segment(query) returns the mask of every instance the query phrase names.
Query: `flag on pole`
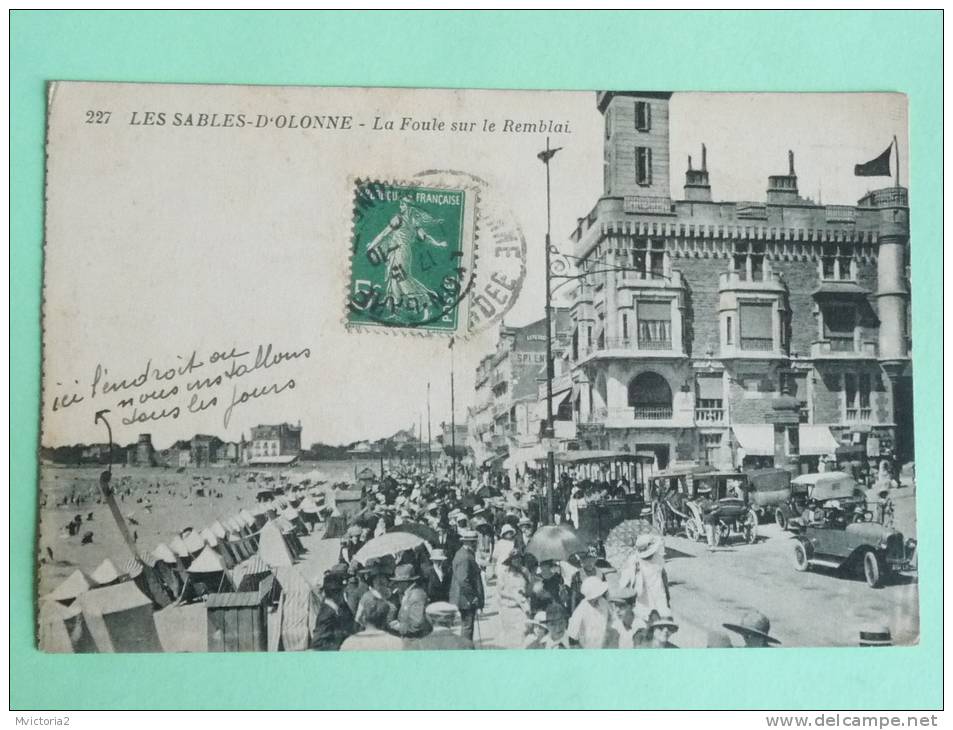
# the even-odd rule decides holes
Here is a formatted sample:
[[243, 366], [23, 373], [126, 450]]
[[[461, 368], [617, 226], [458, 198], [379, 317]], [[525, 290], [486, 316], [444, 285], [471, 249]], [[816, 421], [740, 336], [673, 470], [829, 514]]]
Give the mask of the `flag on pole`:
[[890, 154], [892, 150], [893, 144], [892, 142], [885, 151], [875, 158], [865, 163], [855, 165], [854, 172], [855, 176], [890, 176]]
[[454, 346], [454, 337], [451, 337], [449, 341], [448, 348], [452, 350]]
[[547, 149], [538, 153], [537, 156], [542, 162], [547, 163], [556, 153], [562, 149], [561, 147], [551, 149]]

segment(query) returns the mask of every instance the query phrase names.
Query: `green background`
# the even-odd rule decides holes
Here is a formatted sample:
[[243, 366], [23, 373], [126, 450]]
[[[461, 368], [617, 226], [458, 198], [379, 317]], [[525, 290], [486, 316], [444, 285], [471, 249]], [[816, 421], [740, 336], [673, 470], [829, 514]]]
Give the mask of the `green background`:
[[[941, 452], [941, 347], [936, 347], [941, 321], [941, 12], [546, 12], [307, 13], [269, 12], [13, 12], [11, 24], [11, 525], [11, 702], [14, 709], [174, 708], [350, 708], [439, 707], [887, 709], [934, 708], [941, 704]], [[910, 96], [913, 316], [914, 340], [922, 637], [918, 647], [889, 649], [809, 649], [733, 652], [710, 650], [670, 652], [496, 652], [351, 655], [335, 654], [45, 656], [34, 649], [32, 611], [39, 397], [45, 82], [54, 79], [213, 83], [358, 85], [570, 89], [656, 88], [665, 90], [902, 91]]]
[[[388, 319], [391, 310], [384, 302], [386, 294], [382, 290], [373, 296], [373, 303], [367, 311], [348, 310], [348, 322], [386, 327], [410, 327], [451, 333], [455, 330], [460, 309], [454, 302], [458, 295], [444, 288], [443, 281], [448, 275], [461, 280], [461, 289], [472, 272], [465, 272], [462, 276], [456, 271], [462, 260], [454, 256], [454, 252], [461, 252], [465, 191], [458, 190], [460, 203], [456, 205], [426, 203], [415, 206], [442, 222], [428, 226], [428, 233], [447, 243], [445, 248], [414, 242], [412, 249], [410, 275], [438, 296], [447, 297], [432, 309], [408, 311], [409, 305], [396, 306], [396, 318]], [[356, 280], [367, 280], [384, 290], [387, 266], [382, 262], [373, 265], [366, 254], [367, 247], [380, 232], [388, 228], [391, 219], [400, 212], [398, 201], [376, 201], [361, 208], [360, 219], [355, 212], [354, 243], [351, 264], [350, 294], [354, 297]], [[418, 191], [430, 192], [438, 189], [418, 186], [407, 188], [386, 185], [382, 190], [411, 196]], [[414, 305], [421, 308], [432, 302], [420, 300]], [[372, 191], [377, 189], [375, 183], [367, 188]], [[426, 265], [424, 258], [429, 256], [430, 266]], [[421, 319], [427, 319], [427, 324], [418, 324]]]

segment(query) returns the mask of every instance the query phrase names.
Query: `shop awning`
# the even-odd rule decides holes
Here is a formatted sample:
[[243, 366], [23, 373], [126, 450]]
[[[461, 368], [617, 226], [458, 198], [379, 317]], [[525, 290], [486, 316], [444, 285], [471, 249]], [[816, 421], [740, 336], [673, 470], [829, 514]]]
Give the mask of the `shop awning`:
[[[555, 417], [563, 403], [568, 399], [571, 394], [571, 390], [566, 390], [562, 392], [554, 394], [552, 398], [552, 412]], [[545, 420], [547, 416], [546, 398], [536, 403], [536, 415], [539, 420]]]
[[769, 424], [757, 425], [733, 425], [732, 429], [736, 439], [748, 456], [774, 456], [774, 427]]
[[831, 432], [828, 426], [800, 424], [799, 429], [799, 453], [803, 456], [822, 456], [834, 453], [839, 444]]

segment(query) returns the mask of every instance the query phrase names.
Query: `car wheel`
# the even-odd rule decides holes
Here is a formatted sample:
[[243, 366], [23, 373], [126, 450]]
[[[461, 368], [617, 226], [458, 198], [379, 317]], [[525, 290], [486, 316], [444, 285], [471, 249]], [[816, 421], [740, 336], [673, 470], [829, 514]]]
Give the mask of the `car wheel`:
[[796, 570], [800, 572], [804, 572], [808, 570], [810, 566], [807, 554], [807, 550], [802, 542], [797, 541], [794, 547], [794, 565]]
[[758, 526], [759, 522], [757, 513], [753, 509], [748, 512], [743, 528], [743, 531], [745, 540], [748, 544], [752, 544], [757, 541], [758, 533]]
[[883, 575], [884, 572], [882, 563], [874, 551], [867, 551], [864, 556], [863, 563], [864, 575], [867, 583], [871, 588], [876, 588], [882, 585]]
[[787, 519], [782, 510], [779, 507], [775, 512], [775, 521], [776, 523], [782, 531], [786, 530], [788, 526], [787, 523]]

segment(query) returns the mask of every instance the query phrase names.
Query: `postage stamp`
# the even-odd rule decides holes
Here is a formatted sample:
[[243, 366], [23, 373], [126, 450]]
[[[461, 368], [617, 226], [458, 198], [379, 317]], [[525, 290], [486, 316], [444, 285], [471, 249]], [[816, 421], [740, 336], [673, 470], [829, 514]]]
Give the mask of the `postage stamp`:
[[408, 182], [355, 180], [353, 192], [353, 220], [347, 300], [347, 324], [349, 328], [376, 327], [453, 334], [465, 327], [468, 320], [468, 302], [475, 275], [475, 213], [478, 195], [475, 189], [463, 186], [448, 187]]

